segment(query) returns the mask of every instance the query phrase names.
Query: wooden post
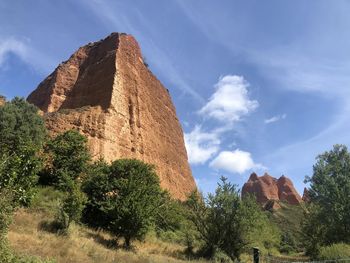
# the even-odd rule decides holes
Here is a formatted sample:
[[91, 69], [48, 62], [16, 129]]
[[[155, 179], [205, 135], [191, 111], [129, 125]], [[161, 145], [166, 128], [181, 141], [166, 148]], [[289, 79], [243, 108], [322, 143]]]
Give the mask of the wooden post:
[[255, 247], [253, 249], [253, 263], [259, 263], [260, 255], [260, 253], [259, 248]]

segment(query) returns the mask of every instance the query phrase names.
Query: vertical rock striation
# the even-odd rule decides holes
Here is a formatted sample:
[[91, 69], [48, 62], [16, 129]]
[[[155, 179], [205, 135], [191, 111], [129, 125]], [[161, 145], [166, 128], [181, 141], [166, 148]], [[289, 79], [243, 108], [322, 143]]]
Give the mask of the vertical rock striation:
[[194, 190], [196, 186], [189, 166], [186, 150], [184, 145], [183, 132], [169, 93], [145, 65], [138, 43], [131, 35], [120, 33], [113, 33], [101, 41], [89, 44], [80, 48], [66, 61], [60, 64], [29, 96], [27, 100], [39, 107], [44, 114], [48, 130], [54, 134], [70, 129], [77, 129], [88, 138], [90, 151], [95, 159], [102, 157], [109, 162], [119, 158], [136, 158], [155, 165], [163, 188], [168, 190], [173, 197], [184, 200], [187, 194]]

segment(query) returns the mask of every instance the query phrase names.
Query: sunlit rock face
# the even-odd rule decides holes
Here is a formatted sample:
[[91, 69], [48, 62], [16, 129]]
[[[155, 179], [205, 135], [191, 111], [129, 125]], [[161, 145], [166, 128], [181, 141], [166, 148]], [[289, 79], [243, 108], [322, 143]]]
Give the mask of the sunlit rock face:
[[[282, 176], [278, 179], [275, 178], [266, 173], [263, 176], [259, 177], [256, 173], [252, 173], [248, 181], [244, 185], [242, 189], [242, 196], [252, 194], [256, 196], [257, 202], [264, 206], [266, 205], [271, 206], [271, 201], [282, 201], [292, 205], [296, 205], [302, 203], [302, 199], [294, 187], [293, 183], [288, 177]], [[274, 202], [274, 208], [279, 208], [278, 203]]]
[[189, 165], [183, 137], [183, 132], [170, 96], [168, 91], [152, 73], [144, 63], [140, 48], [133, 36], [122, 33], [114, 33], [100, 41], [88, 44], [80, 48], [66, 61], [60, 64], [29, 96], [27, 100], [37, 106], [44, 114], [47, 127], [52, 135], [70, 129], [77, 129], [88, 138], [89, 148], [95, 160], [101, 157], [108, 161], [112, 161], [120, 158], [136, 158], [155, 165], [162, 187], [168, 190], [174, 198], [184, 200], [188, 194], [196, 188]]

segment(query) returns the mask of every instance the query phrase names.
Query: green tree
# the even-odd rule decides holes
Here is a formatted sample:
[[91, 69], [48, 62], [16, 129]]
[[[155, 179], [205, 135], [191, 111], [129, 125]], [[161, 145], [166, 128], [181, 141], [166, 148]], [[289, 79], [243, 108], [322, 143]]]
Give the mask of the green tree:
[[71, 223], [74, 221], [75, 222], [80, 222], [83, 210], [87, 201], [87, 197], [86, 196], [81, 190], [79, 184], [74, 184], [70, 190], [69, 189], [68, 194], [64, 200], [58, 212], [57, 219], [58, 223], [60, 224], [60, 228], [67, 232]]
[[49, 184], [52, 184], [62, 190], [70, 190], [74, 185], [76, 180], [85, 172], [91, 157], [88, 150], [87, 143], [87, 139], [76, 130], [70, 130], [58, 135], [47, 143], [46, 151], [49, 156], [49, 163], [42, 175], [41, 181], [44, 181]]
[[[309, 212], [304, 223], [304, 231], [306, 244], [311, 244], [317, 240], [318, 247], [335, 243], [350, 243], [350, 155], [345, 145], [334, 145], [333, 149], [318, 156], [316, 163], [313, 167], [313, 176], [305, 180], [310, 183], [309, 192], [312, 206], [309, 210]], [[312, 249], [317, 250], [316, 247], [309, 246], [308, 254], [316, 253]]]
[[42, 118], [37, 114], [38, 110], [36, 107], [28, 103], [23, 99], [16, 97], [11, 101], [0, 107], [0, 189], [7, 188], [14, 192], [14, 202], [24, 205], [29, 204], [34, 194], [33, 186], [37, 183], [37, 174], [41, 167], [42, 162], [39, 156], [46, 134], [46, 130]]
[[108, 230], [118, 237], [123, 237], [125, 241], [125, 247], [129, 248], [133, 239], [142, 239], [149, 229], [154, 225], [162, 194], [162, 190], [160, 189], [159, 180], [154, 170], [153, 166], [134, 159], [122, 159], [112, 162], [111, 167], [101, 162], [94, 170], [96, 174], [89, 176], [84, 184], [83, 189], [88, 197], [88, 201], [86, 211], [96, 213], [90, 216], [89, 221], [95, 221], [94, 225], [98, 225]]
[[190, 210], [190, 219], [196, 227], [204, 244], [202, 251], [204, 256], [212, 258], [217, 254], [223, 252], [233, 260], [238, 259], [246, 246], [252, 241], [252, 237], [251, 233], [258, 232], [261, 225], [267, 225], [267, 218], [263, 213], [253, 198], [249, 197], [242, 200], [236, 186], [228, 182], [226, 178], [222, 177], [221, 181], [216, 189], [215, 194], [208, 194], [208, 197], [204, 199], [199, 193], [195, 192], [192, 194], [187, 202]]
[[44, 139], [46, 135], [46, 131], [43, 119], [38, 114], [38, 108], [27, 102], [22, 98], [16, 97], [13, 100], [0, 107], [0, 148], [3, 153], [5, 151], [11, 154], [11, 153], [19, 151], [24, 145], [29, 145], [39, 151], [44, 143]]

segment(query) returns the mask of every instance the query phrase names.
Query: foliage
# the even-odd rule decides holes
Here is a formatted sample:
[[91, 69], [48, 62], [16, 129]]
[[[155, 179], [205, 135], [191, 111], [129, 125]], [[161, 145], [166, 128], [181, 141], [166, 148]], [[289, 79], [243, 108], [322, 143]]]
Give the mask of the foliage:
[[155, 215], [155, 227], [157, 232], [166, 231], [175, 231], [180, 230], [185, 219], [185, 213], [186, 215], [185, 207], [178, 201], [171, 198], [167, 192], [162, 192], [161, 197], [160, 204]]
[[281, 237], [280, 252], [288, 254], [297, 250], [297, 245], [295, 240], [294, 235], [289, 232], [286, 232], [282, 233]]
[[11, 102], [7, 102], [4, 106], [0, 107], [0, 148], [2, 152], [6, 152], [10, 154], [19, 150], [25, 145], [29, 145], [38, 150], [42, 147], [44, 139], [46, 135], [46, 131], [43, 120], [38, 114], [38, 109], [34, 105], [30, 104], [23, 99], [16, 97]]
[[46, 151], [50, 157], [50, 161], [45, 170], [41, 175], [41, 182], [45, 182], [46, 184], [53, 185], [63, 190], [68, 190], [73, 187], [77, 178], [79, 178], [85, 170], [91, 157], [90, 156], [87, 145], [87, 139], [76, 130], [70, 130], [58, 135], [47, 143]]
[[245, 243], [244, 251], [251, 254], [251, 247], [259, 247], [262, 252], [268, 252], [272, 251], [276, 248], [279, 248], [281, 240], [281, 235], [279, 230], [274, 224], [269, 221], [267, 214], [268, 212], [264, 212], [256, 201], [255, 196], [248, 196], [250, 195], [244, 197], [241, 201], [241, 210], [240, 217], [242, 222], [241, 227], [243, 231], [244, 245]]
[[[88, 222], [95, 221], [94, 225], [105, 228], [117, 236], [124, 237], [126, 248], [130, 247], [131, 241], [135, 239], [142, 239], [150, 228], [155, 222], [155, 217], [161, 201], [162, 193], [159, 184], [159, 180], [154, 171], [154, 167], [141, 161], [133, 159], [123, 159], [114, 161], [110, 166], [102, 162], [96, 165], [92, 170], [97, 173], [88, 177], [83, 188], [88, 197], [87, 207], [84, 214], [90, 214]], [[91, 212], [96, 212], [96, 214], [91, 214]]]
[[61, 226], [61, 230], [62, 229], [66, 232], [67, 232], [72, 221], [73, 222], [79, 222], [81, 218], [83, 209], [85, 208], [85, 205], [87, 201], [87, 198], [85, 194], [80, 190], [80, 186], [76, 183], [68, 193], [67, 197], [65, 198], [57, 216], [57, 220]]
[[14, 98], [11, 102], [7, 102], [4, 106], [0, 107], [0, 189], [6, 188], [11, 189], [14, 193], [14, 201], [19, 204], [24, 205], [28, 205], [33, 197], [34, 193], [33, 188], [37, 181], [37, 174], [41, 166], [41, 160], [38, 154], [42, 147], [46, 132], [42, 118], [37, 113], [38, 109], [34, 106], [28, 103], [24, 99]]
[[304, 251], [305, 246], [302, 243], [302, 221], [305, 216], [304, 212], [305, 210], [303, 205], [291, 205], [285, 202], [279, 202], [280, 208], [271, 212], [267, 213], [272, 226], [276, 226], [280, 232], [281, 240], [279, 248], [280, 252], [285, 253], [299, 252]]
[[3, 190], [0, 190], [0, 262], [8, 262], [12, 260], [13, 256], [8, 246], [7, 238], [6, 237], [8, 229], [9, 226], [12, 221], [13, 208], [12, 203], [13, 198], [11, 192], [5, 189], [1, 189]]
[[216, 189], [215, 194], [209, 194], [206, 199], [202, 198], [196, 191], [191, 195], [187, 203], [190, 210], [191, 211], [189, 217], [196, 227], [199, 233], [201, 239], [204, 243], [202, 250], [204, 256], [212, 258], [218, 251], [222, 251], [233, 260], [238, 259], [246, 246], [251, 243], [258, 233], [268, 225], [267, 218], [263, 213], [252, 197], [241, 200], [239, 192], [234, 185], [228, 182], [226, 178], [222, 177], [221, 182]]
[[333, 244], [329, 246], [323, 247], [320, 248], [319, 256], [316, 258], [319, 260], [333, 260], [342, 259], [346, 258], [346, 259], [350, 258], [350, 246], [349, 244], [339, 243], [337, 244]]
[[304, 240], [308, 255], [316, 256], [321, 246], [344, 242], [345, 243], [350, 243], [350, 202], [349, 198], [350, 192], [350, 155], [345, 145], [335, 145], [331, 151], [322, 154], [317, 157], [317, 161], [313, 168], [313, 176], [305, 180], [310, 183], [310, 187], [309, 191], [311, 202], [312, 203], [305, 221], [303, 231], [305, 233]]

